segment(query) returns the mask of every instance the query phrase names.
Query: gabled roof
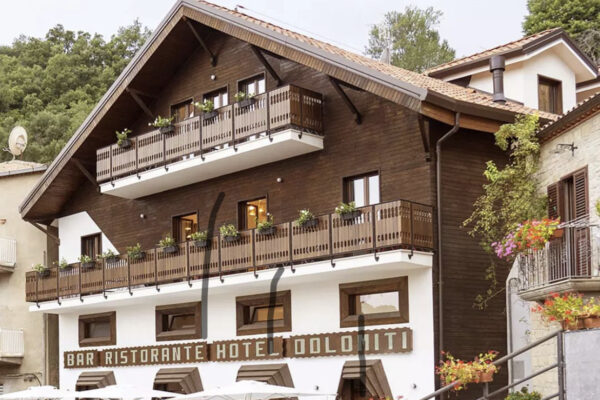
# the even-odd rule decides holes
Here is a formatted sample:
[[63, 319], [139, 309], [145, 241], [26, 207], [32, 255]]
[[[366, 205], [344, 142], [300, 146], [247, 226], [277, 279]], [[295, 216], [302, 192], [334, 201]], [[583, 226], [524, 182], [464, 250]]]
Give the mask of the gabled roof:
[[600, 93], [596, 93], [583, 101], [560, 117], [558, 120], [548, 123], [540, 128], [538, 134], [542, 143], [558, 136], [588, 120], [590, 118], [600, 113]]
[[[458, 112], [491, 121], [513, 122], [515, 114], [538, 114], [543, 121], [555, 120], [557, 115], [539, 111], [515, 102], [494, 103], [490, 95], [386, 64], [252, 17], [202, 0], [178, 0], [143, 47], [124, 70], [52, 163], [45, 174], [20, 206], [23, 218], [42, 221], [59, 213], [62, 205], [76, 189], [71, 181], [78, 176], [81, 182], [81, 172], [68, 162], [77, 155], [82, 161], [94, 159], [96, 153], [88, 147], [110, 139], [96, 135], [90, 145], [84, 146], [90, 135], [107, 121], [105, 117], [110, 110], [119, 109], [118, 105], [131, 100], [126, 94], [130, 83], [144, 73], [146, 64], [159, 62], [151, 57], [160, 52], [169, 53], [168, 61], [174, 62], [178, 55], [177, 45], [180, 52], [193, 44], [193, 40], [171, 41], [168, 46], [162, 44], [169, 40], [169, 35], [181, 34], [188, 27], [180, 28], [181, 22], [186, 19], [252, 44], [274, 55], [285, 58], [314, 69], [341, 81], [402, 105], [417, 112], [426, 113], [429, 105], [453, 112]], [[162, 79], [166, 65], [160, 64], [160, 74], [144, 75], [146, 80]], [[52, 202], [40, 202], [41, 195], [52, 190]], [[116, 117], [123, 118], [124, 113], [120, 112]]]
[[0, 163], [0, 178], [10, 176], [27, 174], [39, 172], [44, 172], [46, 169], [46, 165], [34, 162], [24, 161], [16, 159]]
[[573, 42], [562, 28], [552, 28], [519, 39], [511, 42], [442, 64], [436, 66], [424, 71], [426, 75], [437, 78], [442, 78], [475, 68], [488, 65], [491, 57], [495, 55], [504, 55], [507, 59], [530, 53], [539, 48], [560, 39], [564, 40], [569, 47], [574, 51], [584, 64], [592, 71], [597, 71], [597, 67], [590, 58], [581, 51]]

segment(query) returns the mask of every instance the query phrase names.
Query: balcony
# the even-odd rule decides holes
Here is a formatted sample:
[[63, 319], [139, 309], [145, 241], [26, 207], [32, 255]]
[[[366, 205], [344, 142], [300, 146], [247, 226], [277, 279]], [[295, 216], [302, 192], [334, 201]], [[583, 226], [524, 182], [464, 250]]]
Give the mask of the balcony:
[[175, 133], [164, 134], [156, 130], [132, 138], [132, 147], [122, 148], [115, 144], [97, 150], [96, 180], [100, 183], [101, 192], [129, 199], [133, 199], [273, 162], [323, 149], [322, 124], [322, 96], [314, 92], [289, 85], [254, 97], [253, 105], [242, 107], [237, 103], [217, 109], [217, 116], [206, 119], [200, 115], [175, 124]]
[[519, 294], [523, 299], [532, 301], [543, 299], [554, 292], [577, 291], [581, 292], [592, 291], [600, 291], [600, 276], [598, 276], [599, 255], [598, 236], [600, 232], [596, 226], [591, 225], [579, 226], [569, 226], [564, 228], [563, 237], [551, 239], [546, 245], [544, 249], [531, 251], [518, 257], [516, 261], [518, 267], [519, 285]]
[[5, 272], [13, 272], [14, 268], [16, 264], [16, 240], [14, 239], [0, 238], [0, 273]]
[[5, 329], [0, 328], [0, 366], [17, 366], [21, 365], [24, 354], [24, 339], [23, 330]]
[[50, 268], [46, 277], [41, 277], [37, 272], [28, 272], [26, 276], [26, 301], [31, 302], [41, 302], [76, 296], [83, 296], [117, 290], [128, 290], [131, 294], [137, 287], [156, 286], [167, 283], [197, 280], [206, 276], [213, 277], [259, 271], [268, 268], [289, 265], [300, 268], [299, 264], [395, 249], [408, 249], [431, 252], [433, 247], [432, 218], [432, 207], [403, 200], [399, 200], [360, 208], [361, 215], [351, 220], [346, 221], [336, 214], [320, 215], [316, 227], [301, 227], [295, 221], [277, 224], [275, 234], [263, 235], [254, 230], [241, 231], [238, 241], [228, 242], [217, 233], [210, 239], [207, 248], [197, 248], [192, 241], [179, 243], [176, 253], [167, 254], [160, 248], [148, 249], [140, 260], [132, 260], [122, 257], [112, 262], [98, 261], [93, 269], [83, 269], [78, 262], [65, 269]]

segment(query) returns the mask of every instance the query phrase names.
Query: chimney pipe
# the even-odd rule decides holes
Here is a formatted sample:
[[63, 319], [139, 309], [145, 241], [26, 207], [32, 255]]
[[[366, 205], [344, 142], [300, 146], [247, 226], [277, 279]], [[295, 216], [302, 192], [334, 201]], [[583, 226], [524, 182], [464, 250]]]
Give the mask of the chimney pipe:
[[493, 96], [492, 100], [495, 102], [504, 103], [506, 102], [506, 98], [504, 94], [504, 80], [503, 76], [505, 68], [505, 57], [501, 55], [496, 55], [491, 57], [490, 62], [490, 70], [493, 75]]

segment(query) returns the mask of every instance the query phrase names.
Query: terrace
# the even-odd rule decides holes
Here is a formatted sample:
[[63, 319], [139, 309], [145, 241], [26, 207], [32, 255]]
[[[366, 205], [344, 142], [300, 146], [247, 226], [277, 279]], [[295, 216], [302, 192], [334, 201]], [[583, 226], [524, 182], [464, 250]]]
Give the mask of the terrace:
[[84, 268], [78, 262], [62, 269], [55, 267], [49, 268], [44, 277], [33, 271], [26, 273], [26, 301], [31, 302], [42, 302], [77, 296], [81, 297], [110, 291], [123, 290], [133, 293], [138, 288], [177, 282], [189, 282], [207, 277], [222, 277], [226, 275], [252, 272], [256, 275], [263, 269], [289, 265], [293, 270], [301, 264], [331, 259], [332, 267], [336, 259], [369, 253], [377, 254], [384, 251], [399, 249], [430, 252], [433, 248], [432, 207], [404, 200], [398, 200], [359, 208], [361, 214], [348, 221], [334, 213], [317, 216], [317, 226], [304, 227], [293, 221], [275, 225], [275, 234], [261, 234], [254, 229], [240, 232], [239, 239], [230, 243], [218, 233], [209, 238], [207, 247], [196, 247], [194, 242], [189, 241], [177, 244], [177, 252], [167, 253], [161, 248], [147, 249], [141, 258], [134, 260], [122, 255], [113, 261], [97, 260], [92, 268]]

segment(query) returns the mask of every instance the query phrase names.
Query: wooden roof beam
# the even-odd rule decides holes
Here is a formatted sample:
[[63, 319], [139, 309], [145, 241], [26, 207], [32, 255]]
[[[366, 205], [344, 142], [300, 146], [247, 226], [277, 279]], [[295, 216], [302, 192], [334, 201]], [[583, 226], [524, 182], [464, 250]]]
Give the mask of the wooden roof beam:
[[357, 109], [343, 89], [342, 89], [338, 80], [330, 76], [328, 76], [330, 82], [335, 90], [349, 109], [354, 116], [354, 119], [357, 125], [360, 125], [362, 122], [362, 117]]
[[419, 130], [421, 135], [423, 146], [425, 153], [425, 159], [427, 162], [431, 162], [430, 139], [430, 125], [429, 120], [425, 120], [422, 114], [419, 114], [418, 117]]
[[253, 45], [250, 45], [250, 47], [258, 59], [263, 65], [268, 72], [276, 82], [278, 88], [282, 83], [282, 79], [281, 79], [273, 68], [266, 59], [263, 54], [259, 48]]
[[55, 241], [57, 245], [60, 245], [60, 241], [59, 237], [51, 233], [50, 233], [49, 229], [44, 228], [36, 222], [28, 221], [28, 222], [36, 228], [41, 231], [45, 234], [50, 237]]
[[154, 116], [150, 109], [148, 107], [144, 102], [140, 96], [138, 91], [134, 89], [128, 88], [126, 88], [126, 91], [131, 95], [134, 100], [140, 107], [150, 118], [154, 118]]
[[185, 21], [192, 32], [200, 44], [203, 48], [209, 55], [211, 64], [213, 67], [217, 65], [217, 58], [215, 54], [211, 52], [211, 51], [196, 29], [192, 23], [187, 17], [183, 16], [184, 21]]
[[69, 160], [73, 162], [73, 163], [92, 184], [96, 189], [100, 194], [100, 187], [96, 180], [93, 176], [82, 163], [78, 159], [73, 157]]

